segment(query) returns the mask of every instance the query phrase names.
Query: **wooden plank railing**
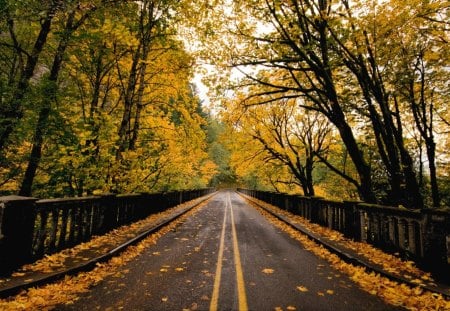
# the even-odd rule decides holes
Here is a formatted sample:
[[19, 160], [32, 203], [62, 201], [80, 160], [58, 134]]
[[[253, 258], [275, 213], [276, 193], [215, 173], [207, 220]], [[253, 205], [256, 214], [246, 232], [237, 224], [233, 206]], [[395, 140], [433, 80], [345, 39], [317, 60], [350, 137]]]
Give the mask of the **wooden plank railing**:
[[201, 189], [199, 190], [181, 191], [147, 194], [109, 195], [73, 198], [51, 199], [40, 200], [33, 198], [14, 196], [0, 197], [0, 275], [6, 275], [21, 265], [41, 258], [45, 255], [51, 254], [89, 240], [95, 235], [102, 235], [115, 228], [143, 219], [152, 214], [156, 213], [185, 202], [208, 194], [214, 191], [213, 189]]

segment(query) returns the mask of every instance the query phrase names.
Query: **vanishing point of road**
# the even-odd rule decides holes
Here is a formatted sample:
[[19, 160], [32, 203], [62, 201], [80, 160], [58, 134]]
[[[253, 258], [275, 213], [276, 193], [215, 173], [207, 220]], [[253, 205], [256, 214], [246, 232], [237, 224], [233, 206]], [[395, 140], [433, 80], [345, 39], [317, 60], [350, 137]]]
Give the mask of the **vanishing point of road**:
[[175, 229], [161, 237], [156, 244], [148, 248], [135, 260], [125, 265], [119, 273], [104, 280], [83, 295], [72, 305], [58, 306], [57, 310], [251, 310], [259, 311], [270, 310], [392, 310], [398, 309], [385, 303], [379, 298], [360, 289], [347, 277], [336, 270], [326, 261], [305, 250], [299, 243], [275, 227], [239, 195], [231, 191], [222, 191], [217, 194], [200, 210]]

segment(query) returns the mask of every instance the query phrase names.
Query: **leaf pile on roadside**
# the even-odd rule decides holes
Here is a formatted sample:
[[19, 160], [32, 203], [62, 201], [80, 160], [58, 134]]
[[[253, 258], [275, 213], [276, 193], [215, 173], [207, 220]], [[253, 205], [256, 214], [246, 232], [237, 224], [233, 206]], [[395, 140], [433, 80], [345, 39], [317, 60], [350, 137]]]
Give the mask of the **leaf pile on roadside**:
[[253, 206], [267, 219], [275, 226], [288, 234], [293, 238], [298, 241], [307, 249], [321, 258], [326, 260], [337, 270], [347, 275], [361, 288], [371, 294], [379, 296], [385, 301], [396, 306], [401, 306], [411, 310], [450, 310], [450, 302], [441, 295], [429, 292], [420, 287], [414, 288], [410, 288], [404, 284], [400, 284], [372, 272], [368, 273], [365, 268], [346, 263], [337, 256], [326, 249], [322, 246], [311, 240], [305, 235], [275, 217], [251, 201], [248, 202]]
[[77, 258], [82, 260], [84, 251], [95, 250], [100, 247], [107, 248], [113, 248], [117, 245], [124, 243], [138, 234], [144, 231], [150, 227], [154, 226], [168, 218], [172, 214], [180, 212], [195, 202], [195, 200], [181, 204], [162, 212], [153, 214], [144, 219], [128, 225], [122, 226], [100, 236], [94, 236], [90, 241], [82, 243], [71, 248], [63, 250], [57, 253], [51, 255], [47, 255], [43, 258], [31, 264], [24, 265], [14, 274], [11, 276], [20, 276], [21, 273], [26, 272], [34, 272], [51, 273], [59, 270], [64, 267], [67, 259], [72, 259]]
[[341, 233], [326, 227], [311, 222], [304, 218], [273, 206], [259, 200], [258, 203], [268, 209], [287, 218], [294, 223], [297, 223], [314, 233], [322, 236], [332, 241], [335, 241], [345, 247], [353, 250], [371, 262], [380, 266], [385, 270], [395, 275], [410, 278], [420, 279], [424, 282], [427, 282], [431, 285], [433, 285], [433, 280], [430, 273], [425, 272], [416, 267], [412, 261], [405, 261], [400, 258], [382, 251], [369, 244], [355, 241], [347, 238]]
[[49, 310], [60, 304], [70, 304], [74, 302], [79, 294], [86, 292], [92, 287], [108, 276], [113, 275], [118, 272], [118, 269], [138, 256], [148, 247], [156, 244], [158, 239], [165, 234], [171, 231], [181, 223], [196, 213], [207, 204], [203, 202], [188, 212], [138, 243], [137, 245], [128, 247], [124, 252], [105, 263], [97, 264], [97, 267], [90, 271], [80, 273], [75, 276], [66, 276], [63, 280], [37, 288], [32, 288], [22, 292], [15, 296], [4, 299], [0, 299], [0, 310]]

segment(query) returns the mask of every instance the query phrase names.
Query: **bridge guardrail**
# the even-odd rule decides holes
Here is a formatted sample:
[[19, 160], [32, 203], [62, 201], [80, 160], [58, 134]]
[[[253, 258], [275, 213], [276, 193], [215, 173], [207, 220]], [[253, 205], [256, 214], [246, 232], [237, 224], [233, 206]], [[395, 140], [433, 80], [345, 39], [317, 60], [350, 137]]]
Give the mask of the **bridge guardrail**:
[[51, 254], [89, 240], [93, 235], [101, 235], [121, 226], [126, 225], [190, 200], [209, 194], [215, 190], [211, 188], [206, 189], [179, 191], [160, 193], [150, 193], [119, 195], [111, 194], [87, 197], [38, 200], [34, 198], [15, 196], [0, 197], [0, 275], [7, 275], [23, 264], [34, 261], [46, 255]]
[[371, 204], [360, 202], [343, 201], [343, 202], [327, 200], [319, 197], [307, 197], [295, 195], [237, 188], [238, 192], [245, 194], [303, 217], [314, 223], [322, 225], [343, 233], [347, 237], [359, 241], [371, 244], [385, 251], [392, 253], [399, 253], [401, 257], [414, 261], [429, 271], [438, 272], [443, 278], [450, 279], [450, 210], [429, 209], [415, 210]]

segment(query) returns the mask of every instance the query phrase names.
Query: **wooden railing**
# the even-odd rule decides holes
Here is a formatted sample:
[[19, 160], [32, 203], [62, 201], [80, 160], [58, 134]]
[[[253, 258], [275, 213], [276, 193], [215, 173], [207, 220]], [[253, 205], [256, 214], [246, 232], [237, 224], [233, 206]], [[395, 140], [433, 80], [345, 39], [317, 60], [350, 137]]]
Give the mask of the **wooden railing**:
[[441, 210], [433, 209], [413, 210], [379, 205], [345, 201], [341, 202], [328, 200], [318, 197], [307, 197], [271, 192], [243, 189], [237, 189], [242, 193], [301, 216], [312, 222], [325, 226], [343, 233], [347, 237], [359, 241], [368, 243], [388, 252], [400, 254], [403, 258], [413, 260], [430, 271], [438, 272], [447, 280], [450, 276], [450, 213], [448, 209]]
[[149, 194], [110, 195], [87, 197], [39, 200], [32, 198], [13, 196], [0, 197], [0, 274], [6, 275], [22, 264], [36, 260], [47, 254], [51, 254], [89, 240], [93, 235], [102, 235], [115, 228], [143, 219], [148, 216], [185, 202], [212, 193], [213, 189], [196, 190]]

